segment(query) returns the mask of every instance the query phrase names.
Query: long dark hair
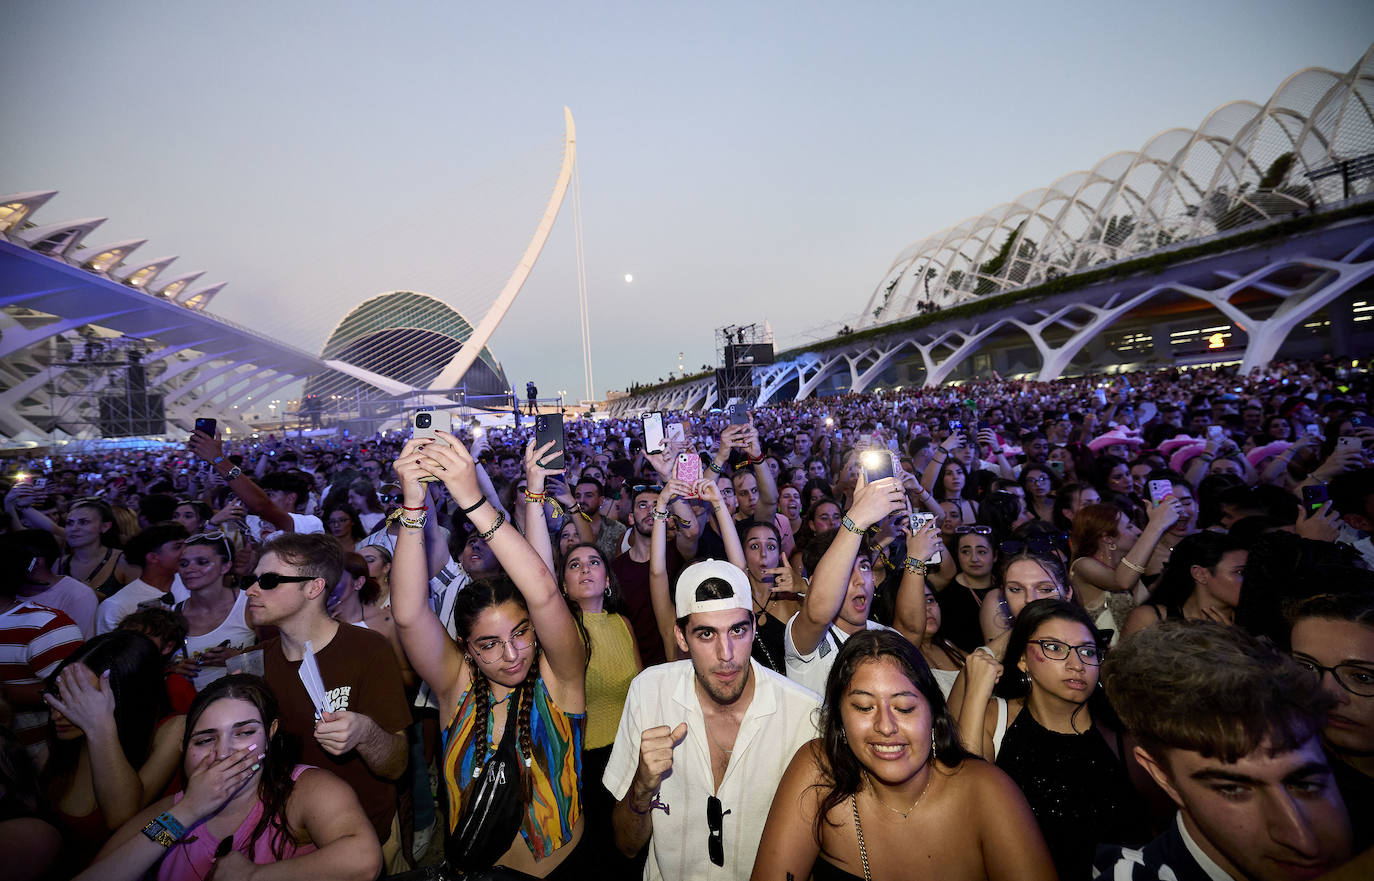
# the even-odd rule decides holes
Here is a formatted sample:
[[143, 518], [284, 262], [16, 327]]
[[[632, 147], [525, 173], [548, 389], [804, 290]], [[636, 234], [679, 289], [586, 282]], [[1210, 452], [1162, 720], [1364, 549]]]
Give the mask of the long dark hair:
[[[81, 663], [98, 677], [108, 670], [110, 687], [115, 699], [114, 718], [122, 752], [130, 765], [136, 769], [144, 763], [150, 754], [157, 725], [171, 710], [163, 676], [164, 660], [156, 644], [147, 635], [129, 630], [115, 630], [89, 639], [62, 661], [46, 681], [46, 688], [55, 692], [57, 678], [70, 664]], [[74, 767], [80, 751], [79, 743], [58, 740], [52, 733], [49, 721], [51, 756], [43, 775], [51, 780]]]
[[[468, 640], [477, 617], [486, 609], [513, 602], [528, 615], [527, 602], [513, 581], [505, 574], [475, 580], [458, 594], [452, 611], [456, 633], [464, 650], [468, 650]], [[540, 647], [536, 639], [529, 669], [525, 678], [517, 687], [513, 705], [517, 714], [517, 743], [522, 759], [538, 761], [547, 773], [543, 754], [536, 755], [532, 745], [531, 718], [535, 686], [539, 677]], [[488, 722], [491, 684], [469, 655], [473, 675], [472, 696], [475, 718], [471, 742], [478, 745], [489, 744]], [[523, 799], [527, 804], [532, 795], [532, 777], [529, 767], [522, 762], [520, 766]], [[477, 777], [463, 783], [463, 798], [467, 799]]]
[[236, 699], [249, 702], [259, 710], [268, 742], [260, 759], [262, 767], [258, 785], [258, 794], [263, 806], [261, 816], [251, 835], [246, 850], [250, 852], [260, 837], [270, 832], [269, 845], [277, 860], [285, 859], [287, 845], [293, 840], [286, 819], [286, 804], [294, 786], [293, 773], [297, 756], [297, 746], [279, 724], [273, 733], [272, 727], [280, 718], [278, 702], [264, 679], [250, 674], [230, 674], [212, 682], [199, 692], [189, 707], [182, 748], [184, 758], [197, 722], [207, 707], [221, 699]]
[[560, 589], [580, 619], [580, 607], [568, 597], [565, 581], [567, 563], [573, 552], [582, 548], [592, 549], [600, 560], [607, 579], [607, 592], [603, 607], [604, 611], [624, 615], [626, 609], [621, 597], [618, 581], [604, 552], [594, 543], [580, 542], [570, 548], [559, 562], [558, 581]]
[[1196, 587], [1190, 568], [1196, 565], [1211, 571], [1215, 570], [1225, 553], [1244, 549], [1236, 540], [1225, 534], [1208, 531], [1203, 531], [1187, 535], [1175, 546], [1147, 603], [1170, 609], [1180, 609], [1189, 598]]
[[[1028, 699], [1030, 691], [1029, 676], [1018, 669], [1017, 664], [1025, 654], [1031, 637], [1043, 623], [1053, 620], [1063, 620], [1084, 625], [1098, 650], [1100, 662], [1104, 658], [1109, 644], [1085, 610], [1075, 603], [1066, 600], [1047, 598], [1028, 603], [1017, 617], [1010, 634], [1002, 662], [1003, 672], [994, 690], [995, 695], [1008, 699]], [[1120, 722], [1107, 701], [1099, 672], [1098, 687], [1094, 688], [1086, 701], [1073, 712], [1071, 719], [1084, 707], [1088, 709], [1093, 720], [1120, 731]]]
[[839, 649], [827, 680], [820, 720], [822, 748], [824, 755], [821, 781], [815, 785], [825, 790], [815, 823], [816, 841], [822, 841], [823, 824], [828, 813], [858, 791], [862, 784], [863, 769], [844, 733], [841, 709], [853, 677], [863, 663], [891, 658], [917, 689], [930, 707], [933, 733], [933, 757], [952, 769], [971, 756], [960, 743], [957, 724], [947, 707], [944, 697], [923, 656], [909, 641], [896, 632], [884, 630], [860, 631], [847, 639]]

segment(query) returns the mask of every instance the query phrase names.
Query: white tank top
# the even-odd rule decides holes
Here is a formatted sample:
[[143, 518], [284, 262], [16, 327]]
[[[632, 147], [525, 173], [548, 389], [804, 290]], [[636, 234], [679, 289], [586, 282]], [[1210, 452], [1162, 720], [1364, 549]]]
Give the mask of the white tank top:
[[[256, 633], [246, 620], [246, 594], [239, 590], [232, 609], [226, 617], [214, 630], [199, 636], [187, 636], [187, 652], [193, 658], [207, 649], [215, 647], [228, 640], [231, 647], [242, 648], [255, 644], [257, 640]], [[198, 692], [210, 683], [226, 675], [228, 671], [226, 666], [206, 666], [195, 676], [194, 685]]]

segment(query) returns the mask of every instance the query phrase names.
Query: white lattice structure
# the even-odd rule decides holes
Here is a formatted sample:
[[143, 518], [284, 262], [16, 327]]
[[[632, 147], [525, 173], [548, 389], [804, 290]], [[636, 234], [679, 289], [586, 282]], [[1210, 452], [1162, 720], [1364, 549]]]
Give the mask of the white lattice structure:
[[[1195, 130], [1173, 128], [1154, 137], [1138, 151], [1113, 153], [1099, 163], [915, 243], [900, 253], [868, 301], [860, 327], [871, 332], [861, 339], [836, 338], [754, 370], [759, 405], [785, 397], [800, 400], [829, 389], [864, 393], [900, 360], [919, 359], [918, 384], [939, 385], [949, 380], [970, 356], [1008, 334], [1023, 334], [1039, 357], [1032, 375], [1043, 381], [1058, 379], [1076, 357], [1121, 321], [1160, 299], [1199, 301], [1214, 309], [1240, 339], [1243, 371], [1272, 360], [1293, 330], [1352, 291], [1365, 290], [1374, 275], [1374, 210], [1276, 241], [1229, 249], [1223, 239], [1298, 215], [1309, 215], [1374, 201], [1374, 52], [1374, 47], [1346, 74], [1315, 68], [1292, 74], [1263, 106], [1239, 100], [1215, 109]], [[1136, 258], [1209, 242], [1219, 254], [1201, 259], [1183, 259], [1145, 275], [1125, 273], [1067, 292], [1006, 304], [970, 319], [941, 319], [940, 310]], [[618, 416], [643, 410], [708, 408], [716, 404], [713, 380], [705, 378], [617, 399], [609, 410]], [[884, 332], [883, 325], [929, 314], [922, 327]], [[1350, 322], [1348, 311], [1330, 320]], [[1154, 343], [1169, 355], [1166, 340]]]
[[1194, 129], [1175, 128], [1159, 133], [1138, 150], [1110, 154], [1087, 171], [1078, 171], [910, 245], [899, 254], [871, 296], [861, 318], [861, 327], [883, 324], [986, 295], [1034, 285], [1064, 275], [1252, 224], [1325, 207], [1371, 190], [1371, 177], [1346, 180], [1339, 172], [1341, 162], [1368, 160], [1374, 149], [1374, 50], [1373, 46], [1347, 74], [1314, 67], [1291, 75], [1264, 105], [1239, 100], [1218, 107]]

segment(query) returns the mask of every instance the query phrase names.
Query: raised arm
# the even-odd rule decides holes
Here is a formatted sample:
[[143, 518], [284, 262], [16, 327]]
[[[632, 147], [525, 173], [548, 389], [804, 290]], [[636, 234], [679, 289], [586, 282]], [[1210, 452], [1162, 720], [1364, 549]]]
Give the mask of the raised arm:
[[552, 543], [544, 513], [546, 478], [549, 473], [561, 473], [561, 470], [546, 469], [540, 463], [549, 452], [556, 441], [551, 440], [539, 449], [534, 448], [535, 440], [531, 439], [526, 445], [525, 456], [525, 466], [527, 481], [525, 504], [526, 538], [545, 563], [551, 573], [557, 578]]
[[924, 563], [941, 547], [940, 532], [934, 520], [922, 524], [908, 534], [906, 543], [907, 553], [903, 575], [899, 584], [894, 613], [894, 628], [904, 636], [914, 645], [919, 646], [926, 636], [926, 607]]
[[421, 463], [444, 482], [450, 493], [488, 544], [504, 570], [523, 595], [543, 653], [541, 663], [546, 665], [550, 690], [558, 704], [571, 711], [580, 711], [585, 702], [585, 672], [588, 660], [586, 647], [573, 616], [551, 572], [539, 555], [500, 511], [485, 501], [479, 490], [476, 463], [457, 437], [441, 430], [436, 437], [449, 445], [432, 444], [421, 450]]
[[746, 563], [736, 524], [727, 507], [714, 480], [707, 478], [702, 478], [696, 482], [693, 488], [697, 496], [707, 502], [711, 507], [712, 515], [715, 519], [725, 548], [727, 561], [743, 570], [747, 570]]
[[656, 624], [664, 647], [666, 657], [670, 660], [678, 659], [680, 653], [674, 633], [675, 611], [667, 567], [666, 540], [666, 521], [670, 514], [667, 507], [671, 500], [687, 495], [691, 490], [685, 483], [671, 478], [664, 486], [654, 507], [650, 547], [650, 596]]
[[[291, 532], [295, 531], [295, 523], [289, 513], [276, 506], [253, 480], [238, 469], [224, 456], [222, 442], [203, 432], [197, 431], [190, 436], [187, 446], [190, 451], [208, 463], [221, 476], [240, 499], [247, 510], [258, 515], [281, 530]], [[230, 473], [236, 470], [238, 474], [231, 478]]]
[[871, 526], [893, 511], [903, 508], [905, 504], [902, 489], [895, 479], [887, 477], [868, 485], [860, 473], [854, 504], [845, 517], [845, 522], [816, 566], [800, 612], [791, 625], [791, 636], [796, 649], [805, 656], [815, 650], [843, 604], [854, 564], [861, 547], [862, 534]]
[[[471, 683], [471, 675], [456, 645], [429, 603], [429, 571], [422, 529], [403, 525], [396, 542], [390, 579], [393, 617], [404, 649], [416, 672], [430, 687], [444, 704], [445, 712], [457, 706], [458, 699]], [[393, 465], [402, 487], [403, 506], [410, 509], [405, 514], [427, 516], [430, 512], [421, 510], [426, 504], [427, 492], [420, 478], [430, 474], [420, 463], [423, 442], [411, 439]]]
[[771, 523], [778, 510], [779, 493], [775, 480], [764, 459], [757, 428], [751, 423], [742, 434], [742, 446], [751, 461], [759, 495], [754, 514], [754, 521], [764, 523]]

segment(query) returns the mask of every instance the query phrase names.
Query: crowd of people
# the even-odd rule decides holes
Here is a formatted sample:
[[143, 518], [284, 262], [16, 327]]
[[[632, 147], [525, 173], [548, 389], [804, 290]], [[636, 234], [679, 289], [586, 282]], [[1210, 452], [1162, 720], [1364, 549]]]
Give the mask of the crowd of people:
[[1366, 368], [1330, 360], [1273, 363], [1244, 377], [1227, 368], [1170, 369], [1040, 383], [993, 378], [943, 387], [814, 399], [736, 412], [663, 413], [663, 440], [637, 419], [569, 419], [562, 439], [536, 444], [533, 426], [340, 437], [268, 436], [233, 442], [199, 430], [183, 445], [12, 460], [0, 529], [0, 859], [12, 879], [470, 878], [822, 879], [1265, 879], [1374, 877], [1374, 436]]

